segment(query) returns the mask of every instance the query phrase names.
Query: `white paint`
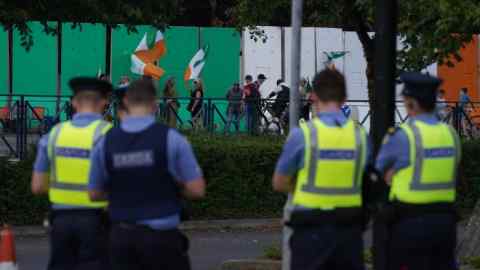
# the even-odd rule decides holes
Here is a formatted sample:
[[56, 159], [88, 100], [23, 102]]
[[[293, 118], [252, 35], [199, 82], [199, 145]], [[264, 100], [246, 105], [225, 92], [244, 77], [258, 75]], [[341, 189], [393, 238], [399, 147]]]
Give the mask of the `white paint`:
[[255, 81], [257, 75], [263, 73], [268, 79], [262, 86], [260, 90], [263, 97], [266, 97], [276, 86], [276, 80], [281, 77], [282, 67], [281, 68], [282, 63], [281, 40], [281, 27], [272, 27], [268, 26], [266, 27], [258, 27], [263, 30], [264, 30], [267, 37], [267, 42], [263, 43], [260, 39], [256, 42], [250, 38], [250, 34], [248, 30], [244, 31], [243, 37], [245, 46], [244, 55], [244, 68], [245, 75], [252, 75]]
[[[343, 32], [341, 29], [333, 28], [316, 28], [316, 36], [317, 58], [317, 72], [322, 70], [325, 66], [324, 65], [326, 58], [325, 53], [336, 51], [344, 51], [345, 47], [343, 39]], [[344, 71], [344, 57], [334, 60], [335, 67], [343, 73]]]
[[367, 65], [362, 46], [358, 37], [355, 32], [344, 32], [344, 43], [345, 49], [348, 53], [344, 57], [345, 62], [343, 71], [346, 78], [348, 95], [348, 100], [368, 100], [368, 93], [367, 84], [366, 69]]
[[[302, 28], [301, 37], [302, 37], [301, 42], [301, 65], [300, 78], [308, 78], [312, 79], [315, 74], [315, 28], [309, 28], [306, 27]], [[291, 75], [291, 52], [292, 32], [290, 27], [286, 27], [284, 31], [285, 34], [284, 39], [285, 48], [284, 53], [285, 59], [284, 63], [285, 73], [285, 81], [287, 85], [290, 85]]]

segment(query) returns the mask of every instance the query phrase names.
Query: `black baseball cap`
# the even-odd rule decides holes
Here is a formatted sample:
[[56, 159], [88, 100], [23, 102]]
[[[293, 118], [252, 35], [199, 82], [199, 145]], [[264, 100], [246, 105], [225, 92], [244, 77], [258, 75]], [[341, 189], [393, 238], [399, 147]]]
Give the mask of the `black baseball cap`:
[[111, 83], [110, 82], [93, 77], [75, 77], [69, 81], [69, 85], [74, 95], [84, 91], [92, 91], [100, 93], [101, 95], [105, 96], [112, 92], [113, 91], [113, 87]]

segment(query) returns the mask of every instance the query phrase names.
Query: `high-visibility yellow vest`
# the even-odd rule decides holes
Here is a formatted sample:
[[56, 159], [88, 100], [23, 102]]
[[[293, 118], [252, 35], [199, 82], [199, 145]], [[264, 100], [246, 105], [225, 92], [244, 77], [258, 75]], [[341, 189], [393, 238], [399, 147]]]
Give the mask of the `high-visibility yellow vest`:
[[334, 127], [328, 126], [316, 117], [311, 122], [299, 124], [303, 132], [305, 141], [305, 147], [304, 166], [298, 173], [296, 185], [293, 197], [293, 206], [309, 209], [332, 210], [339, 208], [347, 208], [360, 207], [362, 204], [361, 192], [362, 178], [366, 162], [367, 150], [367, 138], [366, 133], [363, 128], [356, 124], [350, 119], [344, 126]]
[[449, 126], [443, 123], [432, 125], [427, 124], [420, 121], [413, 121], [407, 124], [403, 124], [401, 128], [407, 135], [409, 142], [410, 162], [409, 166], [396, 172], [392, 180], [392, 184], [390, 192], [390, 200], [413, 204], [445, 203], [451, 203], [455, 201], [455, 192], [456, 174], [461, 154], [459, 139], [455, 131]]
[[61, 123], [54, 127], [50, 133], [48, 145], [48, 153], [51, 164], [49, 190], [49, 197], [51, 202], [55, 204], [60, 204], [91, 208], [104, 208], [107, 204], [104, 202], [92, 202], [89, 198], [87, 186], [88, 186], [90, 169], [91, 164], [90, 159], [90, 153], [94, 145], [102, 135], [103, 135], [112, 127], [109, 123], [102, 120], [97, 120], [85, 127], [76, 127], [69, 121]]

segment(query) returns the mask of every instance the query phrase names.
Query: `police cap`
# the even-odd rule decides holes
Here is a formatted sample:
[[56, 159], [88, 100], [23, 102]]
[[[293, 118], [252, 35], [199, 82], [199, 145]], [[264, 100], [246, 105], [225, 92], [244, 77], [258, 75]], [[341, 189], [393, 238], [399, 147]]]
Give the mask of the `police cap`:
[[441, 80], [435, 77], [417, 72], [406, 72], [401, 75], [400, 79], [404, 84], [404, 88], [402, 92], [403, 96], [411, 97], [418, 100], [429, 101], [434, 100], [435, 102], [436, 94], [438, 88], [442, 82]]
[[74, 95], [84, 91], [94, 91], [99, 93], [104, 96], [105, 96], [112, 92], [113, 88], [111, 84], [107, 81], [98, 79], [94, 77], [75, 77], [69, 81], [69, 85]]

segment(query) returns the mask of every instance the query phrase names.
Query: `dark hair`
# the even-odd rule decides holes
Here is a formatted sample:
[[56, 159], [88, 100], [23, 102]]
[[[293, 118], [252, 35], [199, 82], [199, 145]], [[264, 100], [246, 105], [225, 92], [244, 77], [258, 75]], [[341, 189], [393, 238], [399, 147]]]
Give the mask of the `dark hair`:
[[253, 79], [254, 78], [250, 75], [246, 75], [245, 77], [245, 81], [246, 80], [252, 81]]
[[154, 86], [153, 81], [149, 79], [142, 79], [137, 80], [130, 84], [126, 92], [126, 97], [130, 104], [139, 105], [145, 105], [150, 103], [155, 100], [156, 96], [156, 90]]
[[317, 96], [320, 100], [326, 102], [330, 101], [341, 102], [345, 101], [347, 97], [346, 90], [346, 85], [344, 77], [339, 71], [327, 68], [320, 72], [316, 74], [313, 83], [313, 90]]
[[73, 97], [73, 98], [80, 102], [98, 102], [102, 99], [107, 99], [106, 95], [102, 94], [101, 92], [95, 91], [84, 91], [86, 90], [76, 93]]
[[432, 96], [421, 98], [416, 98], [417, 101], [419, 105], [424, 111], [428, 112], [432, 112], [435, 110], [436, 106], [436, 98], [434, 95], [430, 95]]
[[281, 84], [282, 83], [284, 83], [284, 80], [282, 79], [278, 79], [276, 83], [277, 85], [277, 86]]
[[467, 93], [468, 91], [468, 89], [464, 87], [460, 89], [462, 90], [460, 91]]
[[439, 88], [438, 93], [443, 94], [447, 93], [446, 92], [444, 89], [440, 89]]

